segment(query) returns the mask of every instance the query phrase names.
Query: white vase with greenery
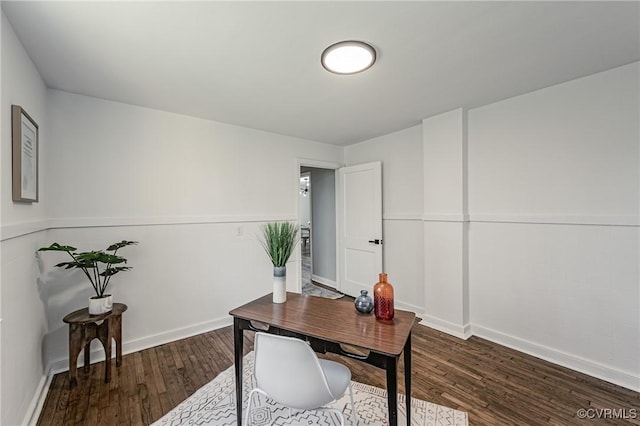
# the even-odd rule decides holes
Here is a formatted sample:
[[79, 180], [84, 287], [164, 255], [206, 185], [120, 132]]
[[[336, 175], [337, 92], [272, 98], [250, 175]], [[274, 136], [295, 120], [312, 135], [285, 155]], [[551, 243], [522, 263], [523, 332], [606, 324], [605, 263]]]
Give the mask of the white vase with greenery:
[[294, 223], [288, 222], [274, 222], [263, 225], [261, 242], [273, 265], [273, 303], [284, 303], [286, 300], [286, 265], [293, 251], [298, 240], [298, 228]]

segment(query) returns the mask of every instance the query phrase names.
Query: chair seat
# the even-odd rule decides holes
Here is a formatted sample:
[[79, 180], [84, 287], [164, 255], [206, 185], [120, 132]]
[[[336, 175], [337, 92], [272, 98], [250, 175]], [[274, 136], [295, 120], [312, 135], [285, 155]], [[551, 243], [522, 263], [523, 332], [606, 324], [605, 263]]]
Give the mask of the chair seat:
[[335, 400], [338, 399], [343, 395], [351, 380], [351, 372], [346, 366], [334, 361], [322, 359], [318, 359], [321, 367], [325, 375], [329, 389]]
[[344, 417], [340, 409], [324, 406], [339, 399], [348, 391], [352, 409], [352, 418], [355, 425], [356, 419], [356, 411], [351, 383], [351, 371], [345, 366], [338, 362], [319, 358], [308, 343], [298, 338], [271, 334], [263, 332], [256, 332], [254, 340], [255, 359], [254, 366], [255, 387], [249, 395], [245, 421], [248, 423], [251, 410], [252, 397], [256, 392], [290, 409], [307, 410], [329, 410], [336, 413], [340, 421], [341, 426], [344, 426]]

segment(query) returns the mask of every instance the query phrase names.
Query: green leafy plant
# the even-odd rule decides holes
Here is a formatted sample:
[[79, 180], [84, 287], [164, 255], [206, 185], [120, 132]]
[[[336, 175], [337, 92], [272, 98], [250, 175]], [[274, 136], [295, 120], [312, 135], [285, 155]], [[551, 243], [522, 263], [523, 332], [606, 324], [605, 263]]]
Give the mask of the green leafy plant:
[[82, 270], [90, 282], [98, 298], [104, 297], [106, 289], [112, 276], [122, 271], [126, 271], [131, 269], [131, 267], [121, 265], [126, 263], [127, 259], [116, 254], [119, 249], [129, 245], [137, 244], [139, 242], [133, 241], [122, 241], [111, 245], [104, 251], [101, 250], [77, 253], [75, 247], [54, 243], [47, 247], [42, 247], [37, 251], [56, 251], [65, 252], [74, 260], [67, 262], [63, 262], [54, 266], [69, 269], [76, 268]]
[[297, 242], [298, 230], [297, 226], [290, 222], [274, 222], [263, 225], [262, 230], [262, 237], [261, 242], [274, 267], [281, 267], [285, 266], [290, 257]]

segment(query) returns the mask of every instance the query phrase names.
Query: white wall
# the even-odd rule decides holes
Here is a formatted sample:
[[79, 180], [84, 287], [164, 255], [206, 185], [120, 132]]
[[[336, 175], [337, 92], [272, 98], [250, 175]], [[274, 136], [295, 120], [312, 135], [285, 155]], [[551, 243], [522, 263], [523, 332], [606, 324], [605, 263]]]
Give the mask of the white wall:
[[[452, 212], [428, 207], [436, 194], [447, 194], [440, 175], [424, 165], [438, 166], [437, 150], [423, 156], [424, 135], [438, 119], [343, 149], [327, 145], [214, 122], [45, 89], [44, 84], [2, 14], [2, 98], [1, 196], [0, 370], [0, 424], [18, 424], [27, 421], [44, 387], [45, 365], [66, 370], [67, 336], [61, 318], [68, 312], [85, 306], [90, 290], [78, 275], [52, 269], [57, 254], [34, 257], [36, 248], [54, 241], [73, 243], [82, 249], [99, 248], [119, 239], [138, 239], [141, 245], [125, 248], [133, 270], [114, 277], [112, 292], [130, 307], [123, 320], [126, 352], [207, 330], [229, 322], [228, 310], [244, 300], [271, 291], [271, 268], [256, 239], [260, 224], [268, 220], [296, 220], [299, 158], [323, 161], [349, 164], [383, 161], [384, 262], [399, 306], [449, 322], [425, 301], [437, 294], [455, 295], [448, 286], [427, 288], [425, 266], [431, 258], [430, 244], [456, 241], [423, 231], [428, 224], [462, 212], [459, 244], [450, 247], [468, 269], [468, 290], [464, 290], [464, 270], [460, 271], [463, 298], [468, 297], [471, 332], [638, 390], [640, 373], [640, 327], [638, 197], [639, 190], [638, 63], [468, 111], [460, 113], [462, 129], [452, 126], [464, 158], [455, 157], [463, 177], [456, 189], [462, 192], [461, 208]], [[40, 203], [13, 204], [10, 194], [10, 104], [21, 104], [40, 125]], [[294, 289], [300, 268], [289, 268], [288, 288]]]
[[[110, 289], [117, 302], [128, 303], [123, 329], [124, 351], [129, 352], [230, 324], [229, 310], [245, 301], [271, 291], [271, 266], [257, 239], [262, 222], [274, 220], [296, 220], [299, 159], [303, 158], [334, 163], [342, 163], [342, 148], [209, 121], [46, 89], [9, 27], [3, 21], [3, 140], [10, 140], [7, 105], [20, 102], [40, 125], [41, 203], [30, 205], [13, 205], [10, 196], [10, 144], [3, 144], [2, 153], [2, 391], [2, 424], [20, 424], [28, 421], [45, 389], [47, 367], [52, 371], [67, 370], [68, 331], [61, 318], [71, 311], [85, 307], [92, 290], [79, 273], [52, 268], [65, 257], [59, 253], [35, 253], [37, 248], [55, 241], [72, 244], [82, 250], [106, 248], [110, 243], [124, 239], [141, 241], [139, 245], [122, 249], [134, 270], [115, 276]], [[295, 254], [288, 272], [288, 290], [299, 290], [299, 252]], [[104, 357], [94, 341], [94, 361]]]
[[[348, 166], [375, 161], [382, 161], [383, 225], [383, 257], [384, 267], [394, 288], [396, 304], [399, 308], [408, 309], [420, 312], [424, 311], [423, 264], [422, 217], [423, 201], [422, 130], [421, 126], [415, 126], [404, 130], [383, 136], [358, 144], [345, 147], [345, 161]], [[372, 287], [377, 281], [377, 277], [370, 277]]]
[[372, 161], [383, 162], [383, 176], [385, 263], [399, 295], [399, 304], [413, 305], [425, 324], [464, 338], [474, 334], [627, 387], [640, 391], [640, 198], [639, 63], [635, 63], [467, 111], [462, 108], [425, 119], [422, 125], [345, 148], [345, 159], [348, 165]]
[[640, 386], [640, 315], [639, 232], [640, 196], [639, 65], [636, 63], [468, 111], [469, 146], [469, 210], [472, 222], [469, 234], [469, 262], [471, 317], [475, 333], [638, 390]]
[[[41, 241], [42, 233], [31, 233], [46, 226], [46, 204], [42, 199], [37, 203], [16, 203], [12, 202], [11, 129], [11, 104], [21, 105], [40, 126], [39, 140], [40, 155], [47, 155], [49, 137], [45, 104], [46, 88], [34, 65], [26, 54], [4, 14], [2, 12], [1, 33], [2, 74], [1, 79], [2, 101], [2, 142], [0, 150], [0, 196], [1, 231], [0, 254], [1, 265], [0, 280], [0, 380], [1, 384], [0, 405], [0, 424], [7, 425], [21, 424], [37, 399], [44, 386], [44, 366], [43, 341], [46, 331], [46, 320], [44, 312], [45, 295], [38, 286], [38, 272], [34, 254]], [[48, 169], [41, 161], [39, 171], [40, 194], [47, 192]]]
[[[257, 239], [260, 224], [269, 220], [296, 220], [299, 175], [296, 160], [305, 158], [336, 162], [342, 161], [342, 148], [179, 115], [51, 90], [48, 97], [51, 120], [52, 155], [45, 159], [51, 166], [49, 197], [52, 228], [50, 239], [89, 249], [99, 248], [121, 239], [139, 240], [141, 244], [126, 248], [133, 270], [114, 277], [115, 300], [127, 303], [130, 309], [124, 316], [125, 349], [132, 350], [206, 330], [229, 322], [228, 311], [242, 302], [271, 291], [271, 266]], [[59, 299], [53, 294], [47, 317], [52, 327], [69, 311], [85, 306], [91, 291], [85, 286], [71, 292], [69, 288], [61, 289]], [[63, 330], [51, 330], [49, 358], [60, 368], [67, 355]], [[297, 253], [288, 269], [288, 289], [295, 290], [299, 280], [299, 257]], [[49, 271], [46, 282], [56, 285], [64, 271]]]
[[467, 177], [466, 170], [467, 146], [466, 115], [464, 110], [458, 109], [423, 120], [424, 209], [424, 263], [425, 313], [422, 323], [465, 339], [469, 335], [468, 270], [467, 241], [468, 220], [467, 201]]
[[[298, 178], [294, 160], [300, 156], [332, 160], [341, 158], [341, 149], [337, 147], [235, 126], [80, 96], [52, 90], [49, 94], [55, 152], [50, 160], [55, 173], [51, 177], [49, 199], [57, 201], [51, 206], [50, 215], [55, 223], [73, 218], [146, 222], [178, 217], [248, 217], [263, 216], [290, 217], [295, 220]], [[72, 183], [74, 190], [68, 188]]]
[[[6, 17], [2, 11], [2, 124], [2, 177], [1, 188], [3, 196], [0, 203], [1, 209], [4, 238], [33, 229], [28, 226], [40, 227], [42, 222], [46, 217], [46, 204], [42, 198], [36, 203], [16, 203], [12, 201], [12, 151], [11, 108], [13, 104], [22, 106], [39, 126], [39, 133], [40, 155], [46, 154], [48, 147], [48, 133], [46, 127], [46, 88], [37, 70], [24, 50]], [[39, 187], [41, 195], [47, 191], [47, 167], [40, 163], [39, 172]]]

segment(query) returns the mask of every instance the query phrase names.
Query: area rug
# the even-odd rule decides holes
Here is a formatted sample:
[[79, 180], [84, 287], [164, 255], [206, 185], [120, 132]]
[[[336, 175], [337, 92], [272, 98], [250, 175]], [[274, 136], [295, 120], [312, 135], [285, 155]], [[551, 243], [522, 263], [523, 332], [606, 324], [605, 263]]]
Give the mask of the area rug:
[[[232, 426], [236, 425], [235, 393], [235, 379], [233, 365], [196, 392], [152, 425], [155, 426], [198, 425]], [[290, 418], [288, 409], [261, 396], [255, 394], [249, 424], [253, 426], [315, 425], [330, 426], [341, 425], [338, 417], [330, 411], [294, 411]], [[387, 399], [386, 390], [356, 382], [352, 382], [358, 422], [359, 426], [383, 426], [388, 424], [387, 415]], [[411, 420], [412, 426], [469, 426], [467, 413], [413, 398], [411, 402], [412, 413]], [[243, 405], [246, 409], [248, 394], [253, 387], [253, 351], [244, 357], [243, 385]], [[348, 395], [331, 405], [344, 413], [345, 424], [351, 425], [351, 406]], [[399, 425], [406, 425], [405, 406], [405, 395], [398, 395]]]
[[343, 297], [344, 295], [341, 293], [327, 289], [309, 282], [303, 284], [302, 291], [302, 295], [309, 295], [327, 298], [330, 299], [338, 299]]

